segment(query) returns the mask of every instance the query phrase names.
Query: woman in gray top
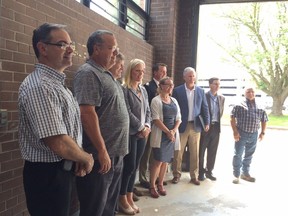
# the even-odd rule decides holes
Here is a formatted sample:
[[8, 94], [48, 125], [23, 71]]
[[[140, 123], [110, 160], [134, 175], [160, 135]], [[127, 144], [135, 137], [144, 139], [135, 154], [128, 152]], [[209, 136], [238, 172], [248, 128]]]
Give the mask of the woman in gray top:
[[150, 132], [150, 123], [151, 119], [150, 112], [148, 97], [147, 93], [144, 87], [141, 85], [144, 73], [145, 73], [145, 64], [143, 60], [138, 59], [134, 59], [128, 64], [124, 79], [123, 89], [125, 97], [129, 115], [130, 120], [129, 139], [129, 153], [124, 158], [124, 165], [119, 200], [119, 211], [129, 215], [132, 215], [140, 211], [133, 201], [133, 189], [136, 175], [136, 171], [140, 160], [143, 154], [146, 142], [146, 138]]

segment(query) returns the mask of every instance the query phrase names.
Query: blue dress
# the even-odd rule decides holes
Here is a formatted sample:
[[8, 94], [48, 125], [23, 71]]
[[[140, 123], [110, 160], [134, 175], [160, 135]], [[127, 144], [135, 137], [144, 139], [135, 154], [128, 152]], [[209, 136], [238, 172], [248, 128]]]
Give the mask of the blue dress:
[[[175, 146], [175, 142], [172, 142], [163, 131], [162, 134], [160, 148], [153, 148], [153, 151], [154, 159], [158, 161], [170, 163], [172, 160], [174, 156]], [[166, 127], [170, 130], [173, 129], [175, 124], [177, 112], [177, 107], [175, 103], [171, 100], [171, 104], [167, 104], [162, 102], [163, 106], [163, 122]]]

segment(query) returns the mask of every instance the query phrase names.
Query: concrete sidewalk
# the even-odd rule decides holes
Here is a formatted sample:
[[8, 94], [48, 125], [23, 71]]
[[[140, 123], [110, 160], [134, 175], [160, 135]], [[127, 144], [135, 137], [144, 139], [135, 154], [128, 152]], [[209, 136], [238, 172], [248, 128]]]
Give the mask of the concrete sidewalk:
[[288, 130], [267, 129], [264, 141], [258, 143], [257, 149], [252, 162], [251, 171], [251, 175], [256, 176], [256, 182], [252, 183], [243, 181], [238, 185], [232, 183], [233, 176], [232, 173], [232, 161], [234, 145], [231, 128], [223, 125], [222, 130], [221, 137], [214, 173], [218, 180], [213, 182], [208, 179], [202, 182], [200, 186], [196, 186], [190, 183], [189, 173], [183, 173], [182, 177], [179, 183], [175, 185], [170, 182], [172, 178], [171, 173], [167, 174], [168, 185], [166, 186], [167, 196], [156, 199], [151, 198], [147, 190], [140, 187], [136, 188], [145, 192], [146, 196], [140, 197], [140, 200], [136, 203], [142, 211], [135, 215], [143, 216], [202, 216], [239, 216], [278, 215], [276, 216], [288, 215], [288, 206], [285, 198], [288, 191], [288, 187], [285, 180], [288, 179], [288, 174], [287, 170], [288, 160], [287, 154], [288, 150]]

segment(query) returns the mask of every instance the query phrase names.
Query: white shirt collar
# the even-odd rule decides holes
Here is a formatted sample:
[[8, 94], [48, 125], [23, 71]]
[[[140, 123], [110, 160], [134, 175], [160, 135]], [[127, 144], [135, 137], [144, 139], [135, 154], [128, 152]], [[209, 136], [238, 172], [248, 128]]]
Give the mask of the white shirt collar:
[[186, 83], [184, 84], [186, 91], [195, 91], [195, 85], [194, 85], [192, 90], [191, 90], [188, 88], [187, 87]]
[[154, 78], [153, 77], [154, 82], [158, 85], [157, 86], [159, 85], [159, 81], [158, 81]]

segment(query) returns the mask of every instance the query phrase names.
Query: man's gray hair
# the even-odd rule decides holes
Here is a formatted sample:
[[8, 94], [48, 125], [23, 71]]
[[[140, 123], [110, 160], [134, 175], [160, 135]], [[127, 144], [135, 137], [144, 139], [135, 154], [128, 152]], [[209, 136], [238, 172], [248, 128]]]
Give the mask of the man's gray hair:
[[98, 30], [94, 32], [93, 32], [88, 39], [87, 44], [87, 50], [90, 57], [93, 53], [93, 46], [96, 44], [100, 44], [104, 43], [102, 36], [106, 34], [110, 35], [114, 35], [113, 33], [107, 30]]
[[196, 72], [194, 68], [190, 67], [186, 67], [183, 72], [183, 75], [184, 77], [187, 73], [192, 71], [193, 72], [196, 74]]

